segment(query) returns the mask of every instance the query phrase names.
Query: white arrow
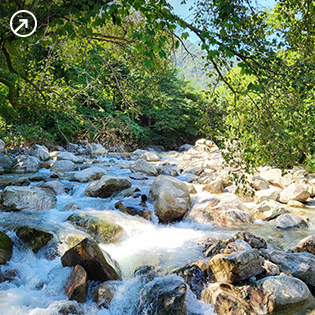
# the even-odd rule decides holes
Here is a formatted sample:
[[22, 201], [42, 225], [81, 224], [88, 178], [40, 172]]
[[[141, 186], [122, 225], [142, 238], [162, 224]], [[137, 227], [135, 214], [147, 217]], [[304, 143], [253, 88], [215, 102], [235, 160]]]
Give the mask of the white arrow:
[[25, 26], [25, 28], [28, 28], [28, 20], [26, 19], [19, 19], [19, 23], [20, 21], [21, 23], [15, 30], [15, 32], [18, 32], [21, 28]]

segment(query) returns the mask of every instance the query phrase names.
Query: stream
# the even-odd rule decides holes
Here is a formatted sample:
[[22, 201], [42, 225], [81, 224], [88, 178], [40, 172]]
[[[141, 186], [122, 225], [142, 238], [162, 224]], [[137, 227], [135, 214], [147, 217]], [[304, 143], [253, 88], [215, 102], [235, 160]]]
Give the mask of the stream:
[[[157, 217], [154, 213], [154, 207], [148, 199], [147, 206], [153, 213], [152, 221], [136, 216], [131, 216], [115, 209], [115, 203], [124, 199], [119, 195], [109, 198], [86, 197], [84, 193], [88, 183], [73, 182], [68, 179], [74, 172], [70, 172], [60, 176], [59, 180], [67, 186], [71, 187], [69, 193], [57, 195], [57, 203], [55, 209], [45, 210], [25, 210], [18, 212], [1, 212], [0, 221], [0, 228], [4, 230], [14, 243], [12, 258], [7, 264], [1, 267], [2, 274], [15, 272], [12, 280], [0, 283], [0, 315], [57, 315], [62, 305], [75, 305], [82, 314], [115, 315], [132, 315], [134, 311], [132, 306], [139, 291], [139, 279], [133, 277], [134, 270], [141, 265], [156, 265], [163, 273], [165, 277], [178, 277], [174, 275], [168, 275], [173, 269], [198, 260], [202, 254], [202, 248], [200, 241], [210, 238], [227, 238], [233, 236], [238, 231], [247, 230], [268, 239], [268, 247], [276, 249], [286, 249], [301, 239], [313, 233], [315, 217], [312, 213], [313, 206], [302, 209], [297, 209], [293, 211], [309, 218], [310, 229], [279, 231], [264, 221], [257, 220], [251, 225], [240, 225], [233, 227], [220, 227], [212, 225], [193, 222], [187, 218], [172, 224], [160, 224]], [[72, 214], [79, 210], [64, 210], [65, 206], [73, 202], [81, 208], [80, 213], [90, 214], [96, 217], [109, 216], [124, 229], [123, 235], [116, 243], [108, 244], [99, 244], [102, 249], [111, 255], [121, 266], [123, 277], [123, 283], [111, 303], [109, 309], [99, 308], [92, 300], [90, 291], [86, 303], [80, 305], [76, 302], [69, 301], [65, 294], [65, 286], [68, 278], [73, 268], [62, 266], [60, 258], [65, 251], [69, 249], [69, 244], [75, 242], [77, 236], [86, 237], [87, 234], [66, 220]], [[30, 225], [48, 231], [54, 235], [54, 239], [36, 254], [25, 246], [15, 234], [14, 229], [23, 224]], [[92, 166], [106, 166], [108, 175], [119, 176], [128, 176], [132, 172], [124, 166], [126, 161], [118, 154], [110, 154], [106, 157], [99, 157], [98, 162]], [[197, 300], [193, 293], [188, 289], [186, 301], [189, 314], [203, 314], [208, 315], [215, 314], [212, 306]], [[142, 194], [149, 196], [149, 190], [155, 177], [149, 176], [147, 180], [132, 180], [132, 185], [140, 188]], [[209, 197], [209, 193], [202, 192], [202, 185], [196, 184], [197, 193], [191, 195], [193, 205], [200, 204]], [[28, 177], [34, 174], [5, 174], [0, 176], [2, 183]], [[176, 164], [178, 154], [173, 153], [163, 153], [161, 162], [170, 161]], [[49, 177], [52, 172], [48, 169], [41, 169], [37, 174]], [[185, 181], [185, 176], [181, 175], [176, 177]], [[248, 208], [253, 208], [254, 204], [247, 203]], [[39, 184], [41, 182], [31, 182], [31, 186]], [[86, 160], [80, 167], [86, 164]]]

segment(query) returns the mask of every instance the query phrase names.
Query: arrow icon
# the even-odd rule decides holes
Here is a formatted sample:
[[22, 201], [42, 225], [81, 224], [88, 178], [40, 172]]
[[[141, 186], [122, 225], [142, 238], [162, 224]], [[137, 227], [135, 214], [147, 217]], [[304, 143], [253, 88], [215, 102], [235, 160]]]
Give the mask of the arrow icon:
[[[27, 37], [31, 35], [36, 31], [37, 25], [37, 20], [35, 16], [32, 12], [25, 10], [22, 10], [15, 12], [12, 16], [10, 20], [10, 27], [12, 31], [16, 36], [21, 37]], [[20, 18], [18, 21], [20, 22], [20, 25], [15, 29], [14, 30], [13, 23], [15, 18], [18, 19], [17, 15], [21, 14], [22, 13], [24, 18]], [[25, 34], [19, 34], [18, 31], [23, 27], [26, 29], [30, 28], [29, 27], [33, 29], [32, 30], [28, 30], [29, 33]], [[33, 23], [32, 24], [32, 19], [34, 21], [34, 25], [32, 28]], [[24, 16], [27, 15], [28, 17], [29, 18], [25, 18]], [[16, 21], [15, 24], [18, 24]], [[31, 25], [29, 24], [30, 22], [31, 24]], [[31, 17], [31, 21], [30, 19]]]
[[21, 28], [25, 26], [25, 28], [28, 28], [28, 20], [26, 19], [19, 19], [19, 23], [20, 21], [21, 23], [15, 30], [15, 32], [18, 32]]

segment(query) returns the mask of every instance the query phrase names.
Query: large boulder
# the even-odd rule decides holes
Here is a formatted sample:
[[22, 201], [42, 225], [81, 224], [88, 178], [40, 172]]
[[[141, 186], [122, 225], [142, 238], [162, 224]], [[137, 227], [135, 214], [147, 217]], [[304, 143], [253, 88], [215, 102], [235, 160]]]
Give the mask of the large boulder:
[[306, 222], [301, 218], [298, 216], [288, 213], [287, 214], [283, 214], [276, 218], [275, 223], [276, 227], [282, 229], [301, 228], [305, 228], [308, 226]]
[[15, 158], [15, 163], [14, 167], [16, 172], [19, 173], [34, 173], [38, 171], [40, 167], [40, 161], [37, 157], [25, 155], [20, 155]]
[[67, 160], [59, 160], [55, 162], [54, 163], [51, 168], [51, 171], [54, 172], [61, 173], [70, 172], [74, 171], [78, 169], [77, 165], [71, 161]]
[[238, 224], [249, 224], [253, 223], [253, 216], [248, 209], [240, 200], [237, 196], [231, 193], [222, 193], [210, 198], [204, 203], [194, 205], [188, 215], [190, 219], [199, 223], [209, 223], [213, 224], [214, 223], [221, 226], [226, 226]]
[[106, 171], [104, 168], [100, 167], [90, 167], [78, 172], [73, 175], [72, 180], [75, 181], [82, 182], [86, 182], [94, 180], [99, 180], [102, 176], [106, 175]]
[[157, 215], [162, 222], [166, 222], [174, 220], [179, 219], [187, 212], [191, 204], [191, 200], [189, 191], [186, 184], [179, 180], [169, 176], [159, 175], [154, 181], [150, 189], [150, 193], [155, 209]]
[[261, 255], [266, 259], [276, 264], [280, 269], [280, 271], [286, 274], [290, 274], [295, 277], [300, 279], [310, 286], [315, 286], [315, 256], [309, 253], [284, 253], [279, 251], [264, 249], [260, 249]]
[[10, 237], [6, 235], [3, 231], [0, 230], [0, 265], [6, 264], [6, 262], [10, 260], [12, 255], [13, 246], [13, 242], [11, 241]]
[[36, 157], [37, 158], [42, 161], [46, 161], [50, 159], [49, 149], [42, 145], [35, 144], [31, 149], [30, 151], [31, 155]]
[[242, 251], [229, 254], [220, 254], [216, 255], [210, 260], [208, 264], [216, 281], [219, 282], [235, 283], [244, 280], [248, 279], [259, 274], [263, 272], [261, 261], [259, 255], [259, 251], [256, 249], [250, 249]]
[[66, 219], [71, 222], [80, 227], [94, 238], [96, 241], [104, 243], [113, 243], [117, 241], [121, 236], [123, 232], [122, 227], [114, 222], [111, 218], [107, 217], [103, 218], [99, 218], [84, 214], [73, 214]]
[[156, 278], [156, 279], [146, 284], [141, 291], [140, 297], [138, 314], [155, 315], [155, 314], [164, 315], [187, 315], [185, 301], [186, 296], [187, 288], [186, 284], [180, 279], [171, 275], [166, 277]]
[[29, 226], [22, 226], [17, 229], [16, 234], [34, 253], [36, 253], [43, 247], [53, 238], [52, 234], [46, 231], [42, 230]]
[[130, 166], [130, 170], [133, 172], [139, 172], [144, 173], [150, 176], [156, 176], [158, 175], [157, 171], [155, 167], [145, 160], [141, 159], [138, 159]]
[[8, 169], [12, 167], [13, 165], [14, 159], [3, 153], [0, 153], [0, 167], [2, 167], [4, 169]]
[[2, 205], [8, 210], [14, 211], [18, 211], [28, 209], [47, 210], [55, 207], [56, 202], [56, 198], [53, 193], [47, 190], [40, 188], [36, 187], [14, 186], [9, 186], [4, 189], [2, 196]]
[[283, 190], [280, 194], [280, 202], [284, 203], [288, 203], [291, 200], [293, 200], [301, 202], [305, 202], [310, 196], [309, 192], [308, 191], [304, 186], [297, 184], [291, 184]]
[[83, 158], [81, 157], [79, 157], [70, 152], [61, 152], [59, 155], [58, 153], [57, 160], [63, 160], [70, 161], [74, 163], [81, 163], [83, 162]]
[[265, 221], [268, 221], [273, 219], [283, 214], [289, 213], [290, 211], [289, 209], [284, 206], [280, 203], [279, 203], [274, 200], [266, 200], [258, 204], [253, 210], [252, 208], [251, 212], [255, 217]]
[[65, 293], [69, 300], [74, 300], [80, 303], [84, 303], [86, 301], [87, 287], [87, 274], [85, 270], [82, 266], [78, 265], [76, 265], [74, 269], [70, 275], [67, 282], [65, 290]]
[[289, 311], [293, 308], [300, 306], [306, 307], [315, 302], [315, 300], [306, 284], [298, 278], [286, 276], [270, 276], [272, 277], [267, 277], [260, 280], [255, 283], [255, 287], [250, 290], [250, 301], [254, 309], [260, 311], [259, 314], [271, 314], [283, 310]]
[[118, 192], [126, 189], [130, 187], [131, 187], [132, 183], [131, 179], [127, 177], [115, 177], [107, 175], [103, 175], [100, 180], [98, 180], [91, 182], [88, 186], [85, 191], [85, 195], [91, 197], [96, 197], [105, 198], [109, 197], [116, 192]]
[[111, 258], [111, 256], [104, 251], [101, 250], [95, 241], [87, 238], [65, 252], [66, 253], [62, 256], [61, 261], [63, 266], [72, 266], [81, 265], [86, 271], [90, 280], [102, 281], [103, 282], [109, 280], [121, 280], [121, 271], [119, 266], [117, 262]]

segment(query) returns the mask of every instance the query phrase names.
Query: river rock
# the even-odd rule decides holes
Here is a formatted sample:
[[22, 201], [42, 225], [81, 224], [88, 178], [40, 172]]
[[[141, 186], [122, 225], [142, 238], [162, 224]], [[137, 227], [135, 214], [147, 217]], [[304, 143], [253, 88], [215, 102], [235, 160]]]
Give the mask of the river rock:
[[315, 235], [311, 235], [303, 239], [299, 242], [294, 247], [290, 249], [290, 252], [308, 252], [314, 255], [315, 255]]
[[251, 211], [252, 214], [256, 217], [262, 220], [267, 221], [271, 220], [283, 214], [289, 213], [290, 211], [289, 209], [285, 207], [280, 203], [277, 202], [273, 200], [265, 200], [259, 204], [253, 209]]
[[283, 203], [287, 203], [291, 200], [297, 200], [295, 201], [305, 202], [310, 196], [309, 192], [308, 191], [304, 186], [297, 184], [291, 184], [291, 185], [284, 189], [280, 194], [280, 201]]
[[214, 152], [220, 149], [218, 147], [213, 141], [204, 139], [198, 139], [195, 143], [195, 147], [199, 147], [199, 148], [203, 149], [204, 147], [208, 149], [207, 150], [211, 152]]
[[228, 245], [230, 242], [234, 242], [238, 239], [244, 240], [247, 243], [253, 248], [258, 249], [263, 248], [267, 248], [267, 244], [264, 238], [261, 237], [246, 231], [240, 231], [233, 237], [225, 241]]
[[60, 173], [71, 172], [77, 170], [77, 165], [71, 161], [67, 160], [59, 160], [55, 162], [54, 163], [51, 168], [51, 171], [54, 172]]
[[136, 173], [132, 173], [128, 176], [132, 179], [137, 180], [144, 180], [148, 179], [148, 177], [145, 173], [137, 172]]
[[90, 280], [95, 280], [103, 282], [109, 280], [121, 280], [121, 271], [119, 266], [117, 262], [111, 258], [111, 256], [104, 251], [101, 250], [95, 241], [86, 238], [78, 244], [71, 248], [62, 256], [61, 261], [63, 266], [72, 266], [81, 265], [86, 271]]
[[255, 192], [254, 202], [257, 204], [261, 203], [262, 201], [269, 200], [276, 200], [278, 196], [278, 194], [275, 189], [271, 188], [267, 189], [260, 190]]
[[83, 158], [81, 157], [79, 157], [70, 152], [61, 152], [59, 155], [58, 153], [57, 160], [63, 160], [70, 161], [74, 163], [81, 163], [83, 162]]
[[89, 154], [91, 154], [93, 156], [104, 156], [108, 154], [108, 150], [105, 149], [101, 144], [95, 143], [91, 143], [86, 146], [87, 149]]
[[93, 301], [96, 302], [99, 307], [103, 307], [108, 308], [118, 289], [122, 284], [122, 283], [123, 282], [115, 280], [117, 281], [107, 281], [103, 283], [98, 287], [96, 289], [93, 294]]
[[304, 220], [297, 216], [289, 213], [285, 214], [283, 214], [278, 217], [277, 218], [275, 222], [276, 227], [281, 229], [300, 228], [307, 228], [308, 226], [306, 222]]
[[0, 166], [4, 169], [8, 169], [12, 167], [13, 165], [13, 163], [14, 159], [13, 159], [7, 155], [3, 153], [0, 153]]
[[267, 181], [258, 175], [257, 176], [253, 176], [250, 181], [250, 185], [257, 190], [261, 190], [268, 189], [269, 187], [269, 185]]
[[138, 314], [155, 315], [155, 314], [164, 315], [185, 315], [187, 314], [185, 305], [185, 301], [187, 290], [186, 284], [179, 278], [172, 276], [168, 276], [159, 278], [161, 277], [156, 278], [145, 285], [141, 291], [140, 297]]
[[9, 186], [4, 189], [2, 196], [2, 205], [6, 207], [6, 209], [14, 211], [18, 211], [28, 209], [47, 210], [55, 207], [56, 202], [56, 198], [53, 193], [47, 190], [41, 188], [35, 187], [29, 187]]
[[261, 170], [260, 174], [260, 178], [261, 177], [267, 181], [271, 184], [278, 187], [283, 188], [287, 187], [288, 186], [292, 183], [292, 175], [290, 174], [285, 174], [283, 177], [281, 169], [271, 169], [267, 167], [265, 167]]
[[179, 152], [183, 152], [187, 151], [195, 146], [192, 145], [190, 144], [184, 144], [180, 146], [178, 150]]
[[253, 216], [248, 209], [240, 200], [237, 196], [231, 193], [222, 193], [210, 198], [203, 204], [197, 204], [192, 207], [187, 216], [192, 220], [202, 224], [207, 223], [216, 224], [222, 226], [226, 226], [238, 224], [248, 224], [253, 223]]
[[13, 248], [13, 243], [10, 238], [10, 237], [6, 235], [3, 231], [0, 230], [0, 265], [4, 265], [5, 264], [11, 259]]
[[137, 172], [141, 172], [146, 174], [150, 176], [157, 176], [158, 174], [156, 168], [148, 162], [142, 159], [138, 159], [130, 166], [130, 170], [135, 173]]
[[65, 194], [65, 193], [69, 192], [70, 189], [64, 184], [57, 180], [52, 180], [54, 181], [50, 181], [40, 184], [39, 186], [41, 187], [50, 189], [57, 195]]
[[66, 148], [67, 151], [74, 153], [79, 149], [79, 145], [77, 144], [71, 143], [67, 143]]
[[157, 162], [161, 160], [161, 158], [157, 153], [153, 152], [145, 152], [144, 155], [145, 160], [149, 162]]
[[227, 283], [214, 283], [208, 285], [202, 292], [201, 296], [201, 300], [214, 306], [214, 310], [216, 314], [223, 315], [253, 315], [257, 314], [252, 308], [252, 307], [246, 298], [247, 296], [247, 291], [242, 288], [236, 287], [231, 284]]
[[50, 156], [48, 148], [43, 145], [40, 145], [36, 144], [31, 148], [30, 153], [31, 155], [36, 157], [37, 158], [42, 161], [46, 161], [50, 159]]
[[299, 306], [305, 307], [315, 302], [315, 300], [306, 284], [298, 278], [285, 276], [271, 276], [262, 279], [256, 282], [254, 287], [250, 289], [249, 294], [250, 302], [258, 314], [272, 314], [278, 311], [285, 310], [289, 311]]
[[288, 206], [296, 208], [304, 208], [306, 207], [305, 204], [304, 204], [301, 202], [294, 200], [289, 200], [287, 204]]
[[210, 260], [208, 264], [217, 282], [222, 282], [233, 283], [248, 279], [259, 274], [263, 271], [262, 266], [259, 255], [259, 251], [255, 249], [252, 249], [243, 251], [230, 254], [220, 254], [216, 255]]
[[69, 300], [74, 300], [78, 302], [79, 303], [83, 303], [86, 301], [87, 285], [87, 274], [85, 270], [82, 266], [78, 265], [76, 265], [74, 269], [70, 275], [67, 282], [65, 290], [65, 293]]
[[53, 237], [54, 236], [50, 233], [30, 226], [22, 226], [17, 229], [16, 234], [34, 253], [36, 253], [50, 241]]
[[0, 153], [3, 153], [5, 150], [5, 143], [1, 138], [0, 140]]
[[275, 264], [271, 262], [268, 260], [264, 259], [263, 266], [263, 267], [265, 270], [267, 276], [273, 276], [280, 275], [280, 271], [279, 267]]
[[123, 230], [121, 226], [115, 223], [111, 218], [107, 217], [103, 218], [99, 218], [84, 214], [73, 214], [66, 219], [71, 222], [80, 227], [94, 238], [96, 241], [104, 243], [113, 243], [117, 241], [121, 236], [123, 234]]
[[113, 193], [121, 191], [131, 187], [132, 183], [130, 178], [126, 177], [115, 177], [107, 175], [103, 175], [100, 180], [98, 180], [91, 182], [88, 186], [85, 191], [85, 195], [91, 197], [96, 197], [105, 198], [110, 197]]
[[280, 271], [286, 274], [290, 274], [295, 277], [300, 279], [310, 286], [315, 286], [315, 256], [309, 253], [303, 253], [305, 252], [297, 253], [284, 253], [279, 251], [264, 249], [260, 249], [261, 255], [266, 259], [276, 264], [280, 269]]
[[4, 168], [0, 166], [0, 175], [4, 174]]
[[104, 175], [106, 175], [106, 171], [104, 168], [100, 167], [90, 167], [78, 172], [73, 175], [72, 180], [80, 182], [86, 182], [94, 180], [98, 180]]
[[205, 185], [202, 189], [204, 191], [210, 192], [212, 194], [216, 194], [223, 193], [224, 189], [224, 182], [219, 178]]
[[182, 217], [188, 210], [191, 204], [190, 194], [187, 187], [185, 183], [179, 180], [169, 176], [159, 175], [154, 181], [151, 187], [150, 191], [150, 195], [155, 208], [156, 213], [159, 218], [162, 222], [166, 222], [178, 219]]
[[15, 158], [15, 163], [14, 167], [16, 172], [19, 173], [35, 173], [39, 170], [40, 166], [40, 160], [37, 158], [33, 156], [24, 155], [20, 155]]
[[134, 199], [132, 200], [128, 200], [120, 201], [115, 204], [115, 207], [124, 213], [134, 216], [137, 215], [146, 219], [150, 220], [152, 217], [152, 211], [148, 210], [145, 204], [136, 204], [137, 200], [135, 203]]

